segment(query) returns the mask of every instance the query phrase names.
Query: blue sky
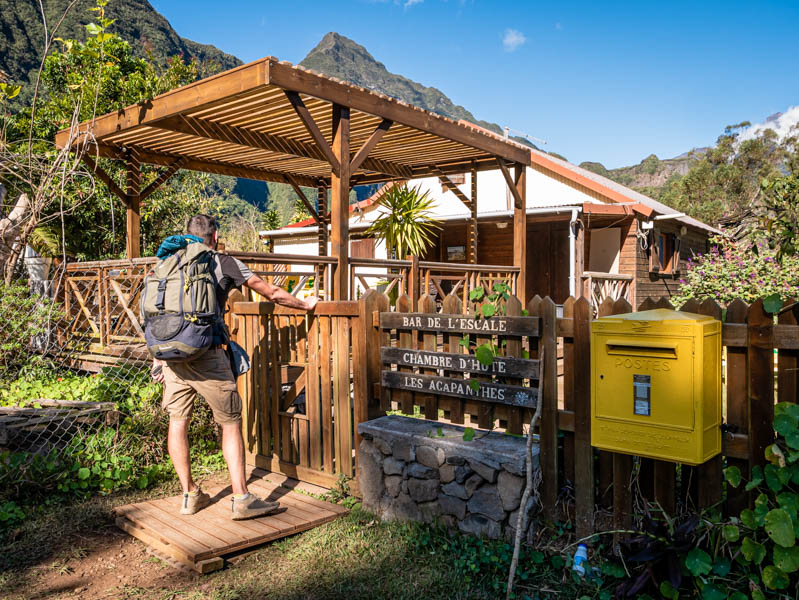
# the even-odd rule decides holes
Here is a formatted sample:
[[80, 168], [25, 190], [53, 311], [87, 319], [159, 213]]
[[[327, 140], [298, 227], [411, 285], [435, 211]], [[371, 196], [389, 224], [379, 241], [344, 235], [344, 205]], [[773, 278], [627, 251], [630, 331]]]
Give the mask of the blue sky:
[[593, 159], [613, 168], [637, 163], [653, 151], [662, 159], [713, 143], [726, 125], [746, 120], [755, 123], [799, 103], [799, 52], [795, 43], [799, 20], [799, 2], [557, 2], [454, 0], [337, 0], [262, 2], [251, 0], [150, 0], [182, 36], [219, 47], [247, 62], [270, 54], [297, 63], [329, 31], [337, 31], [361, 44], [391, 71], [439, 89], [479, 117], [548, 141], [542, 148], [562, 154], [575, 163]]

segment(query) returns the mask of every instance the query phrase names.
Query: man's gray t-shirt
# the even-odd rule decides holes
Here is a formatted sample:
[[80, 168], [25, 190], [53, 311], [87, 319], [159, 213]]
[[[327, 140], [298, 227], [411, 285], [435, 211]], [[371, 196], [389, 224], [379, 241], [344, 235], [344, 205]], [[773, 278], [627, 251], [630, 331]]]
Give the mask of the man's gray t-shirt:
[[217, 299], [221, 312], [224, 313], [227, 300], [229, 294], [232, 289], [240, 289], [242, 285], [252, 277], [253, 273], [246, 265], [236, 258], [225, 254], [216, 254], [216, 263], [215, 274], [217, 278]]

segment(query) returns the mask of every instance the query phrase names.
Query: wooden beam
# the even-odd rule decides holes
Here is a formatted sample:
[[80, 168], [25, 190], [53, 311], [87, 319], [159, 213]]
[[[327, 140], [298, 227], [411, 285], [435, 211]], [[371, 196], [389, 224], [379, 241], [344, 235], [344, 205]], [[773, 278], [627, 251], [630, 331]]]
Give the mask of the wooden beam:
[[[299, 93], [289, 90], [284, 90], [285, 94], [299, 118], [316, 143], [317, 147], [323, 154], [332, 167], [332, 172], [340, 177], [341, 166], [341, 162], [329, 144], [317, 125], [304, 103]], [[349, 163], [349, 152], [343, 158]], [[347, 165], [347, 170], [349, 173], [349, 165]]]
[[97, 164], [91, 156], [84, 154], [82, 160], [110, 190], [114, 194], [127, 206], [129, 202], [127, 195], [111, 177], [110, 175]]
[[516, 164], [516, 181], [511, 189], [517, 201], [514, 206], [513, 225], [513, 237], [514, 241], [513, 248], [514, 260], [513, 264], [520, 268], [517, 280], [517, 296], [524, 306], [527, 301], [526, 295], [527, 263], [527, 250], [526, 187], [526, 166], [522, 164]]
[[149, 185], [142, 191], [139, 197], [140, 202], [143, 201], [169, 180], [182, 166], [188, 160], [184, 157], [178, 159], [164, 171]]
[[361, 147], [352, 159], [350, 165], [350, 171], [351, 173], [356, 171], [368, 156], [370, 152], [374, 149], [391, 126], [394, 123], [388, 119], [383, 119], [381, 122], [365, 143]]
[[478, 233], [477, 212], [477, 170], [473, 167], [470, 174], [471, 182], [471, 194], [470, 219], [467, 228], [467, 262], [471, 264], [477, 264]]
[[135, 149], [130, 152], [130, 155], [127, 160], [127, 196], [129, 201], [127, 206], [126, 221], [126, 256], [128, 259], [140, 257], [140, 181], [141, 175], [139, 158]]
[[[140, 162], [144, 164], [153, 164], [169, 167], [179, 158], [186, 158], [186, 162], [181, 167], [182, 169], [226, 175], [254, 180], [281, 183], [285, 183], [285, 174], [280, 172], [200, 158], [189, 155], [178, 156], [178, 155], [149, 152], [137, 147]], [[124, 160], [126, 155], [123, 147], [101, 144], [97, 146], [99, 155], [108, 158]], [[292, 177], [301, 185], [308, 187], [314, 187], [319, 179], [292, 173]]]
[[434, 173], [436, 173], [442, 185], [443, 185], [457, 197], [467, 208], [471, 208], [471, 201], [447, 175], [437, 169], [434, 169]]
[[508, 169], [504, 162], [501, 158], [497, 157], [497, 163], [499, 166], [503, 176], [514, 198], [514, 207], [520, 207], [523, 203], [521, 197], [517, 188], [519, 173], [517, 169], [516, 180], [512, 179]]
[[287, 184], [288, 182], [299, 197], [299, 198], [311, 215], [318, 225], [320, 223], [320, 219], [319, 215], [316, 210], [311, 204], [297, 183], [292, 176], [288, 175], [286, 177]]
[[481, 150], [490, 154], [527, 165], [531, 164], [530, 150], [472, 126], [450, 120], [382, 95], [294, 67], [271, 58], [268, 64], [267, 75], [268, 83], [274, 85], [343, 105], [359, 111], [389, 119], [395, 122]]
[[350, 118], [350, 111], [348, 107], [334, 104], [332, 112], [333, 151], [336, 159], [339, 164], [339, 169], [333, 168], [331, 178], [331, 244], [332, 256], [338, 259], [332, 270], [332, 284], [333, 300], [348, 300], [349, 266], [349, 173]]
[[327, 222], [329, 218], [328, 210], [327, 189], [325, 185], [318, 185], [317, 190], [317, 199], [318, 213], [320, 217], [317, 235], [318, 241], [318, 256], [328, 256], [328, 235]]

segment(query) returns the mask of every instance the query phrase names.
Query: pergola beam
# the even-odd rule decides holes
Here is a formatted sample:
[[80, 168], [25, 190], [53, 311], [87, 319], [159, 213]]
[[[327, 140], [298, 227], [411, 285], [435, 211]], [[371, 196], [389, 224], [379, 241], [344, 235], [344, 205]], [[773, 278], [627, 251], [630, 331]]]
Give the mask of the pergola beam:
[[143, 190], [139, 196], [140, 203], [156, 191], [177, 173], [177, 172], [187, 160], [183, 157], [176, 160], [170, 165], [150, 184]]
[[335, 155], [334, 151], [328, 143], [303, 101], [299, 93], [289, 90], [284, 90], [285, 94], [292, 106], [298, 117], [314, 140], [318, 148], [324, 155], [326, 159], [330, 164], [334, 173], [340, 176], [341, 166], [341, 161], [346, 160], [349, 164], [349, 152], [341, 160]]
[[352, 159], [350, 163], [350, 173], [355, 172], [367, 158], [369, 154], [377, 145], [393, 123], [391, 120], [384, 118], [369, 138], [361, 147]]
[[129, 203], [127, 193], [123, 191], [107, 172], [98, 165], [88, 154], [83, 154], [82, 160], [110, 190], [114, 194], [127, 206]]
[[465, 206], [471, 210], [472, 200], [470, 200], [450, 178], [438, 169], [437, 168], [433, 171], [438, 177], [440, 182], [460, 200]]
[[514, 199], [514, 207], [518, 207], [522, 205], [523, 201], [517, 186], [519, 175], [518, 171], [515, 180], [511, 176], [509, 170], [502, 159], [497, 157], [496, 159], [503, 176]]
[[286, 181], [293, 189], [301, 201], [318, 225], [321, 225], [320, 217], [315, 208], [311, 204], [296, 181], [292, 176], [288, 175], [286, 177]]
[[478, 229], [477, 214], [477, 170], [473, 167], [470, 173], [471, 182], [471, 196], [470, 219], [467, 228], [467, 262], [471, 264], [477, 264]]

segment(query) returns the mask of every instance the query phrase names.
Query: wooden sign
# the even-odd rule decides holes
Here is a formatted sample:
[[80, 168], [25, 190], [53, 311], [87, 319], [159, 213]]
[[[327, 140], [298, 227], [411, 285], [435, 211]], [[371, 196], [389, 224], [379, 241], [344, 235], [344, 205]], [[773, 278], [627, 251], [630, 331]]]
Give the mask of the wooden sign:
[[485, 335], [504, 335], [539, 336], [539, 319], [535, 317], [516, 317], [496, 316], [488, 318], [479, 318], [455, 314], [405, 313], [393, 312], [384, 312], [379, 315], [381, 329], [403, 329], [445, 332], [456, 332]]
[[537, 399], [537, 389], [489, 382], [479, 382], [479, 387], [476, 391], [471, 388], [469, 380], [445, 377], [383, 370], [382, 375], [382, 385], [386, 388], [404, 390], [428, 394], [441, 395], [530, 408], [535, 408]]
[[479, 362], [473, 354], [464, 354], [418, 350], [400, 348], [382, 347], [381, 352], [381, 362], [405, 366], [438, 369], [507, 377], [539, 379], [539, 360], [504, 357], [495, 357], [492, 365], [486, 366]]

